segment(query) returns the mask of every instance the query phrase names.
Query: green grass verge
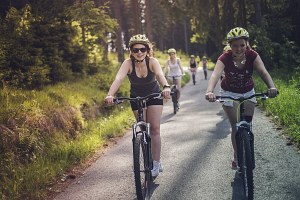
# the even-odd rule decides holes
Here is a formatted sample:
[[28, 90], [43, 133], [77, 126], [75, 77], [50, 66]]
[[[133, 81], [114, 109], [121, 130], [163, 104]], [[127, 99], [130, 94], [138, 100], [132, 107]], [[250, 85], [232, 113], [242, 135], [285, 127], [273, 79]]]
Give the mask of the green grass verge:
[[[287, 81], [277, 77], [282, 75], [279, 71], [275, 71], [270, 75], [272, 76], [276, 86], [279, 91], [279, 95], [273, 99], [269, 99], [266, 101], [260, 103], [266, 110], [267, 114], [272, 116], [276, 123], [284, 128], [284, 133], [291, 136], [293, 141], [300, 147], [300, 114], [299, 110], [300, 104], [300, 94], [299, 87], [297, 81]], [[255, 88], [257, 92], [263, 92], [267, 91], [267, 88], [263, 82], [259, 77], [255, 76], [255, 84], [256, 84]]]
[[5, 157], [10, 160], [6, 160], [5, 165], [6, 170], [1, 169], [1, 177], [0, 181], [1, 187], [0, 195], [3, 200], [10, 199], [45, 199], [47, 192], [47, 187], [53, 183], [57, 177], [61, 176], [65, 171], [82, 162], [89, 156], [95, 152], [95, 150], [101, 148], [108, 138], [110, 138], [123, 135], [125, 128], [129, 128], [133, 122], [134, 118], [130, 109], [126, 108], [116, 114], [114, 114], [107, 118], [103, 118], [100, 120], [89, 121], [84, 131], [81, 136], [73, 140], [66, 140], [63, 133], [57, 133], [46, 139], [51, 147], [42, 155], [37, 155], [37, 158], [26, 164], [16, 163], [12, 156], [6, 155]]

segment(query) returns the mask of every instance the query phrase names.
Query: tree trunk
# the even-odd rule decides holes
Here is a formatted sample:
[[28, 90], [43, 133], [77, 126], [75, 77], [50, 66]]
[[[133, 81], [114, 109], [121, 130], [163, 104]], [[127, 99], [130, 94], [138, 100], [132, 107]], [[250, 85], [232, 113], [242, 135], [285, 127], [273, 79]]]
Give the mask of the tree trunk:
[[142, 33], [142, 29], [140, 15], [141, 17], [141, 11], [140, 7], [139, 0], [132, 0], [132, 9], [131, 9], [133, 16], [133, 32], [134, 36], [136, 34], [140, 34]]
[[123, 42], [122, 31], [122, 27], [123, 21], [121, 15], [122, 12], [120, 4], [123, 3], [119, 0], [115, 0], [111, 2], [113, 3], [112, 4], [114, 16], [117, 20], [119, 25], [117, 28], [116, 33], [116, 46], [118, 57], [118, 62], [121, 63], [124, 61], [124, 55]]
[[257, 26], [260, 27], [261, 25], [262, 18], [261, 7], [261, 0], [254, 0], [255, 10], [255, 21]]
[[145, 0], [146, 7], [145, 11], [146, 19], [146, 33], [148, 38], [152, 43], [153, 39], [152, 25], [151, 12], [151, 4], [152, 4], [151, 0]]
[[234, 13], [233, 4], [233, 0], [224, 0], [223, 9], [223, 32], [225, 35], [228, 31], [234, 27]]
[[237, 25], [243, 27], [243, 28], [247, 28], [246, 17], [246, 11], [245, 4], [245, 0], [238, 0], [238, 8], [239, 6], [238, 13], [238, 18]]

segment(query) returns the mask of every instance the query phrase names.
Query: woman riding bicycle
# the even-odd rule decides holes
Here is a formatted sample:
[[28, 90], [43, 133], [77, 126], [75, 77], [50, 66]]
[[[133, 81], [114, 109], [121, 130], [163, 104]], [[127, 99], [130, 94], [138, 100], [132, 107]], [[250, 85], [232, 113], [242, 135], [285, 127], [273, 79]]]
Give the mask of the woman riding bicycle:
[[191, 55], [190, 57], [189, 66], [189, 70], [190, 70], [192, 74], [193, 81], [194, 85], [196, 83], [195, 76], [197, 71], [198, 65], [194, 55]]
[[180, 98], [181, 80], [181, 78], [184, 73], [181, 63], [180, 59], [176, 57], [176, 51], [174, 48], [170, 48], [168, 51], [169, 57], [165, 65], [165, 73], [170, 81], [171, 83], [173, 80], [173, 75], [175, 78], [175, 83], [177, 87], [178, 91], [178, 99]]
[[204, 74], [205, 80], [207, 80], [207, 67], [208, 63], [207, 58], [208, 57], [204, 56], [202, 58], [202, 66]]
[[[166, 98], [170, 98], [170, 88], [164, 76], [163, 72], [157, 59], [148, 56], [149, 50], [149, 39], [144, 35], [139, 34], [131, 37], [129, 43], [130, 53], [130, 57], [123, 62], [113, 82], [105, 99], [106, 103], [111, 104], [113, 103], [113, 97], [121, 85], [125, 77], [128, 76], [131, 86], [130, 91], [130, 95], [132, 98], [139, 96], [143, 97], [153, 93], [160, 93], [160, 88], [158, 81], [163, 87], [162, 95]], [[153, 168], [151, 172], [153, 176], [157, 176], [162, 169], [160, 162], [161, 148], [160, 123], [163, 107], [163, 99], [153, 99], [147, 102], [146, 122], [150, 123], [151, 128], [150, 131], [152, 142]], [[134, 102], [130, 102], [135, 117], [137, 117], [137, 106]]]
[[[274, 85], [273, 81], [258, 53], [249, 48], [248, 39], [249, 41], [249, 34], [244, 28], [236, 27], [227, 33], [227, 40], [232, 50], [225, 52], [219, 57], [209, 81], [205, 97], [208, 101], [213, 102], [217, 99], [213, 91], [224, 70], [225, 76], [221, 82], [221, 90], [220, 92], [222, 96], [230, 96], [234, 98], [241, 97], [248, 97], [255, 93], [254, 88], [254, 83], [252, 78], [253, 70], [256, 70], [269, 89], [268, 88], [269, 97], [274, 98], [277, 94], [277, 90]], [[237, 116], [237, 105], [231, 101], [227, 101], [223, 104], [223, 108], [228, 118], [231, 125], [231, 137], [234, 153], [234, 157], [232, 163], [232, 168], [237, 168], [237, 163], [236, 144], [235, 140]], [[245, 102], [245, 110], [246, 120], [250, 123], [252, 120], [256, 99], [254, 98]]]

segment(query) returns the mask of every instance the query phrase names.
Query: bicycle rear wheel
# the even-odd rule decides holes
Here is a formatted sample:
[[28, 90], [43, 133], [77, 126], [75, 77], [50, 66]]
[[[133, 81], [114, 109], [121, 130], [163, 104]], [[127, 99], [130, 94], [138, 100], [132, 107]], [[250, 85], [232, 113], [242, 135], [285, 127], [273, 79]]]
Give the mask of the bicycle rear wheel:
[[133, 152], [134, 168], [134, 172], [136, 191], [137, 199], [140, 200], [145, 200], [150, 199], [151, 174], [151, 167], [149, 155], [150, 155], [149, 150], [150, 150], [146, 143], [145, 143], [143, 139], [143, 135], [139, 134], [135, 139], [133, 142]]
[[252, 154], [253, 154], [250, 141], [250, 136], [248, 132], [248, 131], [243, 129], [239, 134], [238, 132], [238, 134], [240, 138], [237, 138], [238, 150], [238, 164], [240, 168], [241, 176], [243, 183], [244, 195], [247, 200], [253, 200], [254, 193], [253, 172], [254, 167], [253, 158]]

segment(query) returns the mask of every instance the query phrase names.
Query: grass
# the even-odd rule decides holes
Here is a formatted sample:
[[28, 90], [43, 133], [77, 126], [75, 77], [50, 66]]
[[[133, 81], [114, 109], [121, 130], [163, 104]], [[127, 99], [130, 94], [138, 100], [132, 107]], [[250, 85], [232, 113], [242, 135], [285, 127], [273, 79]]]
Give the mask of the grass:
[[134, 120], [131, 110], [127, 108], [119, 110], [118, 114], [114, 114], [107, 118], [103, 118], [100, 120], [89, 121], [81, 136], [73, 140], [66, 140], [63, 133], [56, 133], [46, 140], [51, 147], [48, 151], [43, 154], [37, 156], [37, 158], [25, 164], [16, 163], [13, 156], [7, 155], [6, 163], [5, 164], [6, 170], [2, 170], [0, 183], [2, 186], [0, 194], [3, 197], [0, 199], [44, 199], [47, 193], [46, 188], [54, 182], [56, 177], [61, 176], [65, 171], [82, 162], [89, 156], [95, 152], [95, 150], [100, 148], [105, 144], [107, 139], [110, 138], [119, 136], [123, 134], [125, 129], [129, 127]]
[[[272, 116], [275, 121], [279, 126], [284, 127], [284, 133], [291, 136], [292, 140], [296, 143], [299, 148], [300, 146], [300, 115], [299, 111], [300, 103], [300, 95], [299, 90], [298, 81], [287, 81], [280, 78], [281, 74], [280, 71], [274, 71], [271, 75], [276, 86], [279, 91], [279, 95], [273, 99], [268, 99], [268, 101], [263, 102], [263, 105], [266, 110], [267, 114]], [[263, 82], [260, 78], [256, 76], [255, 80], [256, 86], [256, 91], [267, 91], [267, 88]]]

